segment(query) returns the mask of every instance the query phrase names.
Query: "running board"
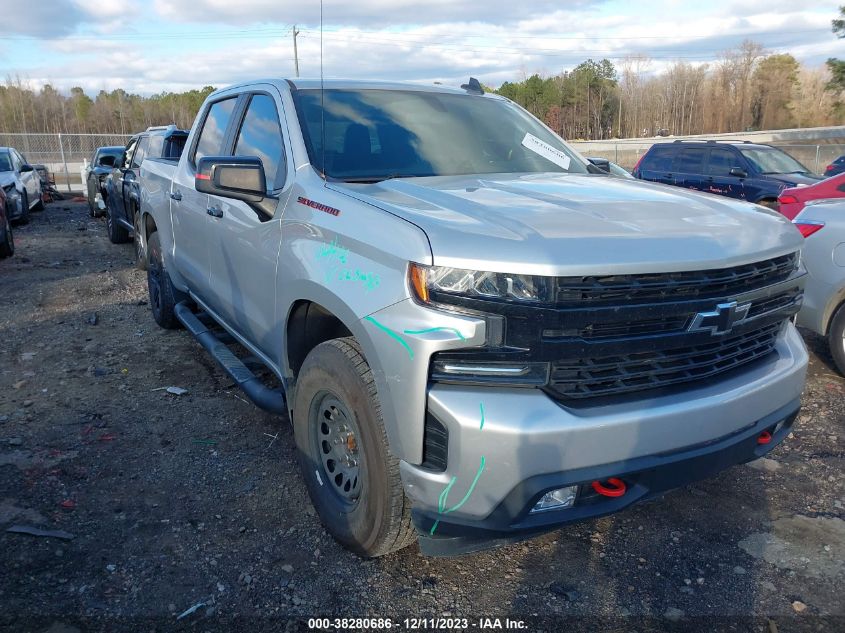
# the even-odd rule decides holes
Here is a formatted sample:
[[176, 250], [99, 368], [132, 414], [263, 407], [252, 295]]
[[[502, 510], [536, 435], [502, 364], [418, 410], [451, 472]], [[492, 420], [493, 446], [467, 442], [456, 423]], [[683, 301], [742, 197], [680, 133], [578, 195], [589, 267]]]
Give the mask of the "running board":
[[175, 306], [176, 317], [197, 340], [212, 356], [245, 393], [256, 406], [268, 412], [279, 414], [287, 414], [287, 409], [285, 395], [283, 391], [271, 389], [263, 384], [259, 379], [224, 343], [220, 341], [215, 333], [196, 316], [186, 302], [181, 302]]

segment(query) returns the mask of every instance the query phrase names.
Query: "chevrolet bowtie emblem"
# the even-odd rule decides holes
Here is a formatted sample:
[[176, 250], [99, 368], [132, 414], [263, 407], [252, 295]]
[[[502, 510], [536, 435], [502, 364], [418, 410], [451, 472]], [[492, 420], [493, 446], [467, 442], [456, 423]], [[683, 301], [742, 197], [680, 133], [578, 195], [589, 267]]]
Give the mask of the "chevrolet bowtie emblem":
[[700, 312], [695, 315], [687, 331], [696, 331], [709, 330], [712, 335], [723, 334], [728, 332], [735, 326], [741, 323], [747, 318], [751, 303], [747, 303], [740, 305], [735, 301], [723, 303], [717, 305], [715, 310], [711, 312]]

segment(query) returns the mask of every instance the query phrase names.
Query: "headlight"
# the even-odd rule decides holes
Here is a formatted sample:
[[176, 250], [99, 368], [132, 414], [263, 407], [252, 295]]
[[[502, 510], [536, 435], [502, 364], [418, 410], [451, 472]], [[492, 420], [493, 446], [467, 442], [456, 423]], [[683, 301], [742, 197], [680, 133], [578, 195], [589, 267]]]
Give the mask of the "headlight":
[[419, 300], [425, 303], [432, 302], [432, 296], [440, 293], [468, 298], [523, 302], [538, 302], [546, 300], [549, 296], [549, 279], [541, 276], [523, 275], [477, 271], [448, 267], [433, 267], [412, 263], [409, 267], [410, 284]]

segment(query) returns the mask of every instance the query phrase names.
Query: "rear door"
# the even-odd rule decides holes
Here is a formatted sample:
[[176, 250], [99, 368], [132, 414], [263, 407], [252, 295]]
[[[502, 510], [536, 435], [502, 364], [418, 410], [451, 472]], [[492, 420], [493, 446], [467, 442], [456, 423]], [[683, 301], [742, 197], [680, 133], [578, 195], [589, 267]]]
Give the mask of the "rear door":
[[209, 206], [219, 208], [219, 217], [209, 216], [211, 253], [211, 282], [213, 309], [271, 360], [277, 356], [281, 339], [275, 332], [276, 267], [281, 236], [281, 212], [289, 196], [293, 180], [288, 144], [282, 125], [284, 109], [278, 92], [273, 86], [256, 86], [255, 91], [247, 94], [232, 141], [229, 153], [235, 156], [254, 156], [260, 158], [265, 171], [268, 198], [260, 206], [224, 197], [209, 196]]
[[220, 97], [207, 105], [198, 120], [198, 127], [193, 137], [187, 160], [179, 161], [173, 181], [171, 194], [171, 217], [176, 247], [174, 256], [178, 270], [187, 281], [191, 291], [206, 302], [211, 294], [209, 288], [210, 268], [208, 196], [195, 190], [196, 163], [202, 156], [219, 155], [224, 151], [224, 142], [227, 138], [238, 100], [238, 94]]
[[735, 198], [745, 198], [745, 178], [741, 178], [730, 173], [732, 169], [744, 169], [743, 162], [737, 152], [727, 147], [715, 147], [710, 149], [707, 165], [707, 186], [706, 191]]
[[706, 146], [695, 146], [691, 147], [682, 147], [677, 156], [673, 164], [675, 184], [691, 189], [707, 191], [706, 183], [707, 177], [704, 173], [706, 156], [709, 150]]
[[147, 155], [150, 141], [150, 135], [143, 135], [139, 140], [128, 167], [122, 172], [122, 213], [121, 217], [131, 224], [133, 223], [133, 210], [139, 206], [139, 181], [141, 164]]
[[131, 169], [133, 157], [138, 144], [138, 138], [134, 137], [129, 140], [123, 154], [122, 162], [112, 171], [111, 177], [111, 189], [108, 203], [112, 213], [114, 213], [116, 218], [126, 218], [124, 194], [124, 179], [127, 172]]

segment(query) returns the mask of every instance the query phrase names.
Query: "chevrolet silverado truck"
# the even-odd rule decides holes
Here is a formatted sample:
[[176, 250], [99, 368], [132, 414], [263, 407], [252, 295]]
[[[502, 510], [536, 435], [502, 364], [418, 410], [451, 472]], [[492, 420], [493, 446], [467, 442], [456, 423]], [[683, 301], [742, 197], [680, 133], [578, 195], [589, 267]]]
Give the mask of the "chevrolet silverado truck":
[[146, 268], [147, 257], [143, 231], [139, 230], [141, 214], [139, 209], [140, 199], [140, 188], [138, 179], [141, 166], [145, 158], [152, 157], [177, 163], [184, 147], [188, 134], [186, 130], [180, 130], [174, 125], [149, 127], [143, 132], [132, 136], [104, 182], [107, 232], [110, 241], [115, 244], [124, 243], [132, 240], [134, 244], [136, 266], [142, 270]]
[[319, 517], [336, 540], [362, 556], [381, 556], [417, 540], [426, 555], [454, 555], [547, 532], [567, 522], [605, 515], [767, 453], [790, 433], [805, 380], [807, 352], [791, 320], [801, 305], [805, 272], [800, 263], [801, 235], [784, 217], [754, 204], [611, 176], [592, 166], [538, 120], [504, 97], [486, 94], [473, 79], [461, 88], [357, 82], [270, 79], [243, 83], [212, 93], [201, 108], [178, 163], [148, 158], [141, 164], [141, 225], [148, 248], [148, 284], [153, 318], [165, 329], [185, 325], [259, 408], [289, 416], [301, 470]]

